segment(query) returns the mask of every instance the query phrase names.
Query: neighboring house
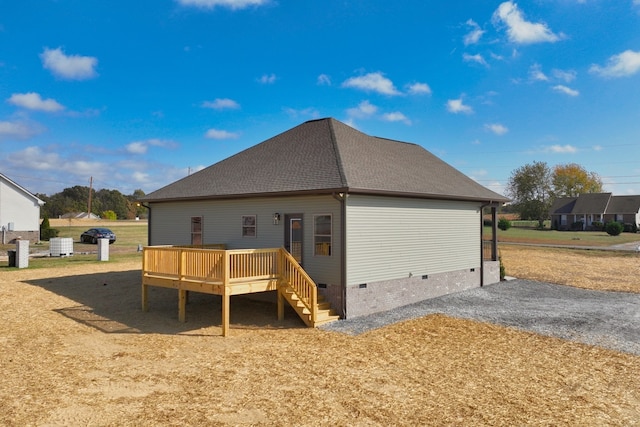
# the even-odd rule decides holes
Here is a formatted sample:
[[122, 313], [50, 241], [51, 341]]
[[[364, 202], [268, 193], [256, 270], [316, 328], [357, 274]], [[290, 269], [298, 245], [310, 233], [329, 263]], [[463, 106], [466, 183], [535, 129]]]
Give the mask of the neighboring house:
[[329, 118], [307, 122], [145, 196], [141, 200], [149, 210], [149, 245], [225, 244], [228, 249], [284, 247], [298, 260], [336, 311], [345, 319], [381, 311], [437, 296], [499, 281], [499, 267], [493, 238], [492, 260], [483, 262], [482, 215], [483, 207], [491, 207], [495, 225], [496, 207], [509, 199], [478, 184], [418, 145], [369, 136], [334, 119]]
[[59, 218], [62, 219], [100, 219], [100, 216], [97, 215], [92, 213], [82, 212], [81, 213], [75, 212], [71, 212], [73, 213], [68, 213], [60, 216]]
[[40, 238], [40, 209], [44, 202], [24, 188], [4, 175], [0, 173], [0, 230], [3, 244], [13, 243], [17, 240], [28, 240], [34, 243], [38, 242]]
[[640, 226], [640, 195], [628, 196], [615, 196], [610, 193], [589, 193], [581, 194], [577, 197], [559, 198], [555, 200], [550, 210], [551, 224], [553, 228], [560, 230], [589, 230], [594, 228], [594, 223], [606, 223], [612, 221], [616, 221], [624, 224]]

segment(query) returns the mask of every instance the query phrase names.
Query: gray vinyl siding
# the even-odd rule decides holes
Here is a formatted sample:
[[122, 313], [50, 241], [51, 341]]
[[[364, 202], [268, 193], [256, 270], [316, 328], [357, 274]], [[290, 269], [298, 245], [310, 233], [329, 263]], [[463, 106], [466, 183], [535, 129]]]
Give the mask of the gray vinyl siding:
[[[170, 202], [151, 203], [151, 245], [176, 244], [191, 244], [191, 218], [198, 216], [203, 218], [202, 224], [203, 244], [223, 243], [230, 249], [261, 248], [278, 248], [284, 246], [285, 214], [303, 214], [303, 262], [305, 270], [317, 283], [340, 284], [340, 242], [338, 234], [340, 230], [340, 203], [331, 196], [309, 196], [305, 197], [254, 198], [248, 199]], [[320, 214], [332, 214], [332, 256], [315, 256], [313, 252], [313, 216]], [[241, 219], [242, 215], [256, 215], [257, 224], [256, 237], [242, 237], [242, 228]], [[278, 225], [273, 225], [273, 214], [280, 213], [281, 219]]]
[[463, 202], [350, 195], [347, 202], [347, 286], [359, 284], [471, 269], [480, 267], [480, 204], [476, 202]]

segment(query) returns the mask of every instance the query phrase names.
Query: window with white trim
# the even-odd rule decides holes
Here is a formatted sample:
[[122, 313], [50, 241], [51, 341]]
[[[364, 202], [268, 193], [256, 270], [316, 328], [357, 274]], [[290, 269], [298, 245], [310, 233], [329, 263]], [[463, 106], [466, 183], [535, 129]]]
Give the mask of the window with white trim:
[[257, 237], [257, 219], [256, 215], [242, 215], [242, 237], [249, 237], [253, 238]]
[[191, 245], [203, 245], [202, 234], [203, 217], [191, 217]]
[[314, 255], [321, 256], [330, 256], [332, 252], [332, 215], [314, 215]]

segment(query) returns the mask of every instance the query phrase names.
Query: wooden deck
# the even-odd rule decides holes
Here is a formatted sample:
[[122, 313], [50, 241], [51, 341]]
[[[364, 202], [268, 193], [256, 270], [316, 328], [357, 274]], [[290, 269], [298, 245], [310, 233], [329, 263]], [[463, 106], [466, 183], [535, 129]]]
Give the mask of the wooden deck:
[[143, 248], [142, 287], [142, 311], [148, 311], [148, 286], [154, 286], [178, 289], [178, 317], [183, 323], [186, 319], [187, 292], [192, 291], [218, 295], [222, 295], [222, 335], [227, 337], [229, 330], [230, 296], [277, 290], [278, 294], [278, 320], [284, 317], [284, 301], [288, 302], [308, 326], [313, 327], [340, 318], [318, 295], [317, 286], [292, 256], [284, 248], [259, 249], [225, 250], [221, 245], [212, 245], [207, 247], [153, 246]]

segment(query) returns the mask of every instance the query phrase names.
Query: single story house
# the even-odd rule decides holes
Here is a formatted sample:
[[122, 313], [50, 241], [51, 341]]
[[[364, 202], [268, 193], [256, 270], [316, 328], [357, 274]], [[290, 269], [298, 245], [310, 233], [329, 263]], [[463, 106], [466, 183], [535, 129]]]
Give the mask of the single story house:
[[509, 199], [482, 186], [418, 145], [367, 135], [331, 117], [306, 122], [204, 169], [146, 195], [139, 200], [149, 209], [149, 245], [181, 245], [224, 244], [227, 249], [268, 248], [286, 248], [317, 284], [318, 290], [342, 318], [350, 318], [386, 310], [426, 299], [500, 281], [495, 228], [491, 240], [483, 242], [483, 209], [491, 208], [495, 224], [496, 208]]
[[640, 195], [615, 196], [610, 193], [588, 193], [573, 197], [557, 198], [550, 209], [551, 224], [553, 228], [560, 230], [592, 230], [594, 222], [603, 223], [615, 221], [632, 226], [640, 227]]
[[72, 212], [59, 216], [60, 219], [82, 219], [97, 220], [101, 217], [93, 213], [81, 212]]
[[2, 234], [2, 244], [6, 244], [13, 243], [17, 240], [28, 240], [36, 244], [40, 239], [40, 209], [45, 203], [33, 194], [0, 172], [0, 230]]

